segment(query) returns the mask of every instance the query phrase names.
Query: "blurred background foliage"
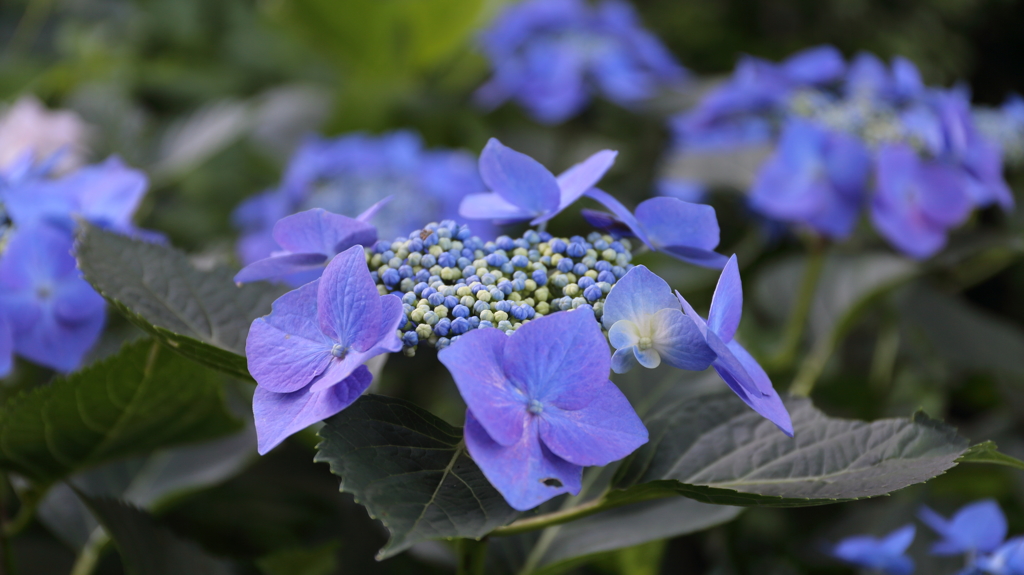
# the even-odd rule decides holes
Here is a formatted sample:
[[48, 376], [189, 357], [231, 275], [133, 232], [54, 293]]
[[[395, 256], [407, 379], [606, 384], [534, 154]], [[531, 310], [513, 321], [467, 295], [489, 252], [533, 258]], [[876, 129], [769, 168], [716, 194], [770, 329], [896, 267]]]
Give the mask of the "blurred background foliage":
[[[650, 195], [668, 143], [665, 116], [690, 106], [701, 89], [730, 70], [743, 52], [777, 60], [804, 47], [832, 42], [849, 57], [862, 50], [913, 59], [929, 84], [967, 83], [979, 103], [998, 104], [1011, 92], [1024, 92], [1024, 2], [1007, 0], [636, 0], [643, 22], [700, 78], [689, 92], [668, 96], [633, 112], [599, 100], [580, 116], [558, 127], [539, 126], [511, 104], [485, 115], [471, 105], [470, 95], [489, 75], [487, 64], [475, 47], [475, 37], [504, 4], [493, 0], [7, 0], [0, 4], [0, 102], [31, 92], [51, 106], [74, 109], [93, 127], [90, 149], [95, 160], [115, 152], [150, 174], [152, 183], [139, 224], [162, 231], [202, 262], [234, 262], [230, 212], [242, 199], [276, 184], [289, 155], [304, 135], [412, 128], [431, 146], [461, 147], [476, 153], [492, 135], [559, 171], [602, 147], [621, 150], [616, 165], [602, 185], [630, 203]], [[966, 437], [995, 439], [1011, 456], [1024, 457], [1024, 264], [1024, 226], [1019, 218], [990, 211], [977, 216], [989, 226], [960, 238], [934, 263], [913, 265], [876, 245], [846, 245], [833, 254], [812, 313], [807, 349], [819, 360], [815, 401], [831, 415], [871, 419], [923, 409], [958, 426]], [[258, 460], [246, 456], [220, 473], [192, 479], [153, 509], [166, 525], [213, 552], [240, 560], [250, 573], [308, 575], [339, 573], [443, 573], [452, 571], [452, 555], [444, 543], [425, 545], [380, 564], [372, 559], [385, 536], [322, 465], [311, 464], [313, 436], [307, 435]], [[702, 533], [595, 556], [578, 573], [754, 574], [849, 573], [821, 553], [825, 544], [855, 532], [883, 533], [908, 521], [924, 501], [945, 513], [976, 497], [997, 497], [1010, 517], [1012, 534], [1024, 532], [1024, 477], [1006, 468], [958, 468], [930, 483], [881, 500], [797, 510], [751, 509], [729, 524]], [[726, 192], [712, 196], [723, 229], [723, 253], [740, 253], [748, 298], [744, 336], [759, 357], [770, 356], [792, 302], [804, 256], [799, 240], [753, 220], [737, 194]], [[457, 425], [463, 411], [453, 385], [425, 348], [413, 359], [394, 357], [379, 386], [383, 392], [416, 400]], [[20, 573], [68, 573], [78, 544], [35, 523], [15, 543]], [[716, 275], [647, 254], [641, 261], [706, 306]], [[125, 472], [97, 469], [95, 495], [120, 495]], [[957, 567], [917, 553], [920, 573], [953, 573]], [[565, 213], [553, 222], [553, 231], [573, 233], [584, 225], [576, 213]], [[97, 573], [122, 573], [117, 553], [105, 553]], [[799, 373], [788, 366], [771, 374], [781, 390]]]

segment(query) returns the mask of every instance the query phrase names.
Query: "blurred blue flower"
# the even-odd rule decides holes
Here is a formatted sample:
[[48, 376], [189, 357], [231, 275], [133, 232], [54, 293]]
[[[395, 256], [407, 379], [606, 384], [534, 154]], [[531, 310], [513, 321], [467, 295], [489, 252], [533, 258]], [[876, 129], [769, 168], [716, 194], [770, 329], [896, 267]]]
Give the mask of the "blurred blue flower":
[[528, 322], [508, 336], [496, 329], [473, 329], [437, 354], [453, 376], [467, 407], [465, 435], [467, 450], [485, 475], [511, 506], [524, 512], [562, 493], [579, 493], [583, 466], [603, 466], [626, 456], [648, 441], [647, 430], [623, 394], [609, 379], [610, 360], [607, 344], [591, 309], [587, 306], [572, 311], [554, 314]]
[[914, 540], [916, 529], [914, 525], [907, 525], [880, 539], [870, 536], [856, 536], [847, 538], [838, 543], [832, 550], [832, 556], [858, 566], [879, 571], [887, 575], [908, 575], [914, 572], [914, 561], [904, 554]]
[[896, 144], [881, 148], [877, 153], [876, 166], [876, 192], [871, 202], [872, 221], [880, 234], [901, 251], [914, 258], [923, 259], [935, 254], [945, 245], [949, 229], [963, 223], [971, 209], [971, 203], [965, 189], [963, 172], [945, 163], [922, 159], [908, 145]]
[[[81, 277], [71, 254], [74, 239], [70, 231], [41, 222], [25, 226], [19, 223], [0, 258], [0, 316], [6, 316], [8, 334], [13, 337], [13, 352], [34, 362], [62, 372], [69, 372], [78, 366], [86, 352], [97, 341], [105, 321], [105, 300]], [[0, 364], [8, 363], [9, 353], [3, 353], [5, 335], [0, 334]]]
[[624, 374], [638, 363], [647, 368], [655, 368], [663, 361], [676, 368], [701, 371], [709, 367], [716, 356], [691, 318], [683, 314], [679, 302], [666, 282], [643, 266], [637, 266], [625, 274], [612, 288], [605, 301], [601, 321], [608, 333], [609, 341], [616, 350], [612, 357], [612, 371]]
[[0, 306], [0, 378], [9, 374], [12, 368], [13, 364], [14, 345], [13, 338], [13, 329], [2, 306]]
[[873, 54], [861, 51], [851, 62], [845, 78], [844, 92], [847, 96], [855, 98], [870, 98], [900, 104], [910, 101], [922, 95], [925, 90], [919, 71], [912, 62], [900, 56], [895, 57], [888, 69], [883, 61]]
[[377, 355], [401, 350], [403, 344], [395, 333], [404, 318], [401, 299], [392, 295], [380, 296], [367, 268], [364, 249], [357, 245], [336, 256], [329, 264], [321, 277], [283, 296], [273, 303], [272, 314], [256, 319], [252, 325], [245, 345], [249, 371], [258, 384], [253, 400], [259, 452], [263, 455], [289, 436], [340, 411], [355, 401], [371, 382], [372, 376], [363, 363]]
[[650, 98], [661, 88], [679, 85], [687, 78], [687, 73], [655, 36], [643, 29], [632, 6], [620, 0], [606, 0], [592, 8], [582, 0], [531, 0], [508, 7], [496, 17], [492, 26], [482, 34], [481, 44], [493, 67], [493, 77], [474, 94], [477, 102], [489, 110], [512, 98], [523, 107], [538, 121], [549, 124], [561, 123], [580, 112], [588, 103], [593, 92], [598, 92], [619, 105], [630, 106]]
[[824, 236], [838, 239], [847, 237], [852, 231], [860, 214], [871, 164], [867, 150], [860, 141], [848, 135], [829, 131], [803, 120], [793, 119], [786, 124], [775, 152], [759, 170], [751, 190], [750, 201], [753, 208], [770, 217], [783, 221], [807, 225]]
[[282, 249], [274, 252], [271, 256], [248, 265], [236, 274], [234, 279], [238, 284], [262, 280], [284, 280], [295, 285], [300, 285], [317, 278], [333, 257], [355, 245], [372, 245], [377, 239], [377, 229], [367, 222], [387, 200], [382, 200], [354, 219], [318, 208], [287, 216], [276, 223], [273, 229], [273, 238]]
[[529, 220], [533, 226], [549, 220], [573, 203], [597, 183], [614, 162], [617, 152], [609, 150], [603, 150], [594, 154], [584, 161], [575, 165], [556, 177], [537, 161], [502, 144], [496, 138], [491, 138], [480, 155], [479, 166], [480, 174], [487, 187], [493, 193], [469, 194], [463, 198], [459, 210], [461, 216], [470, 219], [484, 219], [502, 222]]
[[[469, 153], [455, 150], [425, 149], [419, 136], [407, 131], [395, 131], [378, 136], [356, 133], [334, 138], [309, 138], [292, 157], [279, 186], [248, 199], [236, 208], [232, 220], [241, 233], [238, 245], [240, 260], [246, 265], [270, 256], [278, 247], [272, 236], [273, 225], [284, 216], [315, 208], [354, 217], [388, 196], [395, 198], [376, 214], [374, 221], [381, 238], [395, 238], [427, 221], [455, 217], [463, 195], [485, 191], [476, 163]], [[491, 231], [478, 227], [478, 232], [486, 236]]]
[[1015, 537], [1007, 541], [990, 554], [979, 556], [974, 563], [975, 570], [993, 575], [1024, 575], [1024, 537]]
[[595, 199], [611, 211], [613, 215], [591, 210], [582, 210], [584, 217], [595, 227], [620, 235], [631, 235], [637, 237], [650, 249], [666, 253], [683, 261], [708, 268], [721, 269], [727, 260], [726, 256], [713, 252], [719, 242], [719, 228], [714, 209], [710, 206], [685, 202], [671, 197], [656, 197], [641, 202], [633, 213], [611, 195], [596, 187], [587, 192], [588, 197]]
[[1008, 528], [1006, 519], [997, 502], [991, 499], [987, 499], [966, 505], [957, 511], [951, 519], [947, 520], [928, 507], [923, 507], [917, 516], [943, 538], [932, 545], [931, 552], [937, 555], [952, 555], [968, 553], [988, 553], [996, 550], [1004, 541]]
[[788, 436], [793, 437], [794, 433], [790, 417], [787, 410], [764, 370], [750, 354], [734, 338], [742, 313], [742, 288], [736, 256], [732, 255], [725, 266], [715, 290], [707, 321], [703, 319], [677, 291], [676, 296], [686, 313], [696, 325], [712, 350], [717, 356], [712, 365], [721, 377], [742, 400], [755, 411], [773, 423]]

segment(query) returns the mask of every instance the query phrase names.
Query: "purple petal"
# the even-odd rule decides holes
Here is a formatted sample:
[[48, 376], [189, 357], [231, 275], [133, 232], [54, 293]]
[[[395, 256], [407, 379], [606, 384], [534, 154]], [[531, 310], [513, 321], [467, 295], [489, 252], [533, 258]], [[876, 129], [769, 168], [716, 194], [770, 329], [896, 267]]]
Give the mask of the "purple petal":
[[467, 410], [464, 438], [469, 453], [489, 481], [513, 508], [522, 511], [529, 510], [554, 497], [564, 493], [576, 494], [580, 492], [583, 468], [561, 459], [542, 444], [538, 435], [536, 418], [524, 419], [524, 428], [517, 443], [507, 446], [502, 446], [490, 437], [471, 411]]
[[[379, 336], [368, 350], [350, 350], [340, 358], [332, 357], [330, 364], [321, 374], [314, 379], [309, 389], [313, 392], [318, 392], [340, 383], [346, 379], [360, 366], [374, 357], [384, 353], [401, 351], [402, 343], [396, 333], [399, 323], [405, 319], [401, 300], [395, 295], [380, 296], [381, 308], [380, 322], [375, 331]], [[365, 330], [374, 331], [375, 326], [367, 325]]]
[[708, 318], [708, 327], [713, 331], [726, 343], [732, 340], [741, 320], [743, 300], [742, 287], [736, 256], [734, 254], [728, 261], [721, 274], [713, 296]]
[[613, 215], [598, 211], [587, 209], [582, 209], [581, 214], [590, 226], [607, 233], [616, 238], [620, 238], [634, 235], [630, 229]]
[[936, 162], [924, 162], [919, 165], [916, 183], [920, 191], [919, 202], [921, 211], [929, 220], [946, 227], [954, 227], [963, 223], [969, 215], [972, 208], [971, 200], [966, 192], [967, 186], [966, 175], [959, 169]]
[[897, 555], [903, 554], [911, 546], [916, 534], [916, 527], [911, 524], [896, 530], [885, 537], [882, 541], [882, 548], [886, 554]]
[[557, 455], [568, 462], [583, 466], [603, 466], [627, 456], [649, 440], [647, 430], [622, 392], [610, 380], [592, 386], [594, 400], [584, 408], [570, 411], [548, 406], [538, 415], [540, 436], [546, 446]]
[[631, 230], [633, 234], [651, 249], [656, 249], [649, 240], [642, 226], [630, 211], [619, 201], [609, 194], [597, 188], [592, 188], [584, 194], [599, 202], [612, 212], [614, 216]]
[[557, 211], [559, 206], [560, 192], [557, 180], [545, 167], [532, 158], [505, 146], [496, 139], [491, 138], [481, 153], [479, 164], [481, 176], [486, 186], [510, 203], [535, 216]]
[[335, 257], [328, 265], [319, 282], [317, 301], [317, 316], [321, 332], [344, 347], [359, 351], [366, 351], [377, 341], [381, 310], [381, 297], [367, 267], [364, 249], [360, 246], [353, 246]]
[[619, 349], [612, 355], [611, 364], [611, 368], [614, 373], [622, 374], [627, 372], [637, 365], [637, 361], [632, 347]]
[[676, 368], [694, 371], [702, 371], [710, 366], [716, 357], [715, 353], [709, 347], [703, 335], [691, 319], [679, 310], [666, 308], [657, 312], [652, 321], [652, 336], [653, 348], [665, 362]]
[[438, 353], [438, 358], [451, 373], [460, 392], [469, 409], [479, 414], [482, 419], [481, 424], [492, 439], [503, 446], [511, 446], [520, 440], [527, 413], [525, 406], [527, 401], [523, 393], [512, 386], [504, 372], [504, 348], [510, 337], [496, 329], [477, 329], [464, 334], [459, 340]]
[[511, 222], [529, 219], [532, 214], [515, 205], [508, 202], [498, 194], [492, 193], [482, 193], [480, 194], [468, 194], [462, 198], [459, 208], [459, 215], [468, 219], [489, 219], [507, 221]]
[[988, 553], [994, 551], [1005, 539], [1008, 528], [1006, 518], [998, 504], [993, 500], [987, 499], [964, 506], [950, 520], [946, 520], [927, 507], [922, 509], [918, 517], [944, 538], [933, 545], [932, 552], [941, 555], [951, 555], [965, 553]]
[[688, 263], [711, 269], [721, 269], [728, 260], [727, 256], [711, 251], [694, 248], [671, 246], [663, 247], [658, 250]]
[[708, 343], [718, 356], [713, 365], [722, 378], [738, 396], [756, 412], [773, 423], [788, 436], [793, 437], [793, 427], [788, 412], [764, 371], [742, 346], [734, 340], [725, 345], [713, 332], [708, 331]]
[[607, 380], [610, 367], [610, 353], [607, 342], [593, 313], [588, 307], [571, 311], [552, 314], [524, 324], [510, 336], [505, 348], [504, 359], [505, 373], [512, 385], [523, 391], [529, 398], [564, 409], [579, 409], [589, 404], [593, 397], [593, 388]]
[[275, 393], [262, 386], [257, 387], [253, 397], [253, 409], [257, 434], [259, 455], [264, 455], [291, 435], [338, 413], [353, 403], [369, 386], [372, 381], [372, 375], [365, 366], [361, 366], [346, 379], [338, 385], [319, 392], [310, 392], [307, 387], [290, 393]]
[[286, 293], [273, 303], [271, 314], [257, 319], [252, 324], [246, 342], [246, 354], [249, 372], [261, 387], [276, 393], [288, 393], [301, 389], [326, 370], [332, 358], [331, 351], [333, 342], [321, 332], [317, 323], [317, 296], [320, 280], [316, 280], [293, 291]]
[[670, 286], [661, 278], [641, 264], [629, 270], [612, 288], [606, 299], [601, 323], [609, 330], [619, 320], [627, 320], [637, 325], [641, 332], [645, 332], [652, 316], [660, 310], [666, 308], [679, 310], [679, 303], [673, 295]]
[[323, 269], [328, 256], [321, 253], [294, 253], [284, 255], [274, 256], [257, 261], [240, 270], [234, 277], [234, 281], [239, 284], [265, 280], [280, 279], [295, 273], [313, 270]]
[[[602, 150], [592, 155], [586, 160], [571, 167], [557, 177], [557, 182], [560, 188], [560, 198], [559, 211], [564, 209], [577, 200], [597, 183], [614, 163], [618, 152], [610, 150]], [[545, 222], [551, 216], [542, 216]]]
[[[706, 262], [725, 258], [711, 252], [719, 244], [719, 228], [714, 208], [706, 205], [684, 202], [675, 198], [657, 197], [646, 200], [637, 206], [635, 214], [636, 219], [644, 229], [648, 241], [656, 250], [669, 252], [670, 249], [675, 248], [673, 255], [681, 256], [691, 252], [697, 255], [695, 263]], [[711, 257], [700, 255], [710, 253]]]
[[81, 214], [86, 219], [100, 225], [105, 224], [114, 229], [123, 230], [131, 226], [131, 219], [143, 197], [148, 186], [148, 179], [142, 171], [129, 168], [115, 155], [102, 164], [83, 168], [68, 177], [68, 185], [73, 185], [77, 190]]
[[824, 45], [803, 50], [795, 54], [782, 63], [780, 67], [789, 79], [798, 84], [818, 84], [835, 80], [839, 78], [845, 73], [846, 65], [842, 54], [833, 46]]
[[[368, 222], [384, 207], [394, 199], [394, 195], [389, 195], [371, 206], [361, 213], [355, 219], [361, 222]], [[368, 244], [373, 242], [367, 242]]]
[[706, 322], [682, 296], [677, 290], [674, 293], [683, 310], [686, 314], [694, 323], [700, 333], [706, 337], [708, 331], [708, 327]]
[[376, 229], [370, 224], [341, 215], [329, 212], [320, 208], [316, 208], [288, 216], [278, 221], [273, 227], [273, 237], [282, 248], [293, 253], [317, 253], [330, 257], [355, 245], [370, 245], [377, 240]]
[[613, 348], [618, 349], [631, 347], [637, 344], [640, 338], [640, 334], [638, 326], [633, 322], [625, 318], [614, 323], [608, 330], [608, 338]]

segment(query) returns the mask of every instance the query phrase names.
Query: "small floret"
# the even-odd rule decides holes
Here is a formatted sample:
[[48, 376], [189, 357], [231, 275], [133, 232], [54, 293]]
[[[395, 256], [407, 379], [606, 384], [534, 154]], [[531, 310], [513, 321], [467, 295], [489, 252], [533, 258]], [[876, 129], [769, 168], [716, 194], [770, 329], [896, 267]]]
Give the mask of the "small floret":
[[907, 525], [882, 538], [878, 538], [870, 536], [856, 536], [845, 539], [837, 544], [832, 550], [832, 555], [847, 562], [864, 568], [877, 570], [886, 575], [910, 575], [914, 570], [914, 561], [904, 554], [913, 541], [916, 533], [915, 525]]
[[937, 555], [954, 555], [966, 553], [988, 553], [994, 551], [1003, 543], [1008, 531], [1007, 521], [997, 502], [991, 499], [987, 499], [966, 505], [960, 509], [948, 520], [938, 514], [927, 506], [922, 508], [918, 514], [920, 519], [943, 538], [932, 545], [931, 552]]

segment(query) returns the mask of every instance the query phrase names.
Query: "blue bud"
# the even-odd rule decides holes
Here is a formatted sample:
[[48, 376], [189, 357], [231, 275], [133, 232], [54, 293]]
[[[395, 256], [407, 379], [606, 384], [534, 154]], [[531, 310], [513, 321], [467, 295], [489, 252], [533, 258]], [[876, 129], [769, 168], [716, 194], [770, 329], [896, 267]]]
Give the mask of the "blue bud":
[[429, 312], [424, 313], [423, 319], [423, 323], [433, 326], [437, 324], [440, 319], [436, 312], [432, 311], [427, 311]]
[[498, 323], [497, 328], [505, 332], [510, 332], [513, 328], [512, 323], [507, 320], [503, 320]]
[[542, 232], [539, 232], [540, 240], [542, 242], [547, 242], [551, 240], [552, 239], [552, 235], [548, 232], [544, 231], [540, 231]]
[[467, 306], [460, 304], [453, 307], [452, 315], [458, 318], [464, 318], [470, 315], [470, 310]]
[[481, 280], [480, 281], [480, 277], [474, 274], [465, 277], [465, 278], [467, 285], [472, 285], [475, 283], [479, 284]]
[[377, 271], [372, 271], [371, 274], [371, 278], [375, 284], [380, 282], [379, 281], [379, 275]]
[[460, 335], [470, 330], [471, 328], [470, 322], [464, 317], [457, 317], [451, 324], [451, 333], [456, 335]]
[[582, 242], [571, 242], [566, 249], [566, 254], [570, 257], [576, 258], [583, 257], [586, 253], [587, 249]]
[[432, 233], [428, 236], [423, 241], [424, 246], [428, 247], [428, 248], [432, 246], [437, 244], [439, 237], [436, 233]]
[[419, 341], [418, 334], [414, 331], [409, 331], [403, 334], [402, 339], [403, 344], [407, 347], [413, 347], [417, 345]]
[[413, 292], [416, 296], [420, 296], [424, 290], [428, 288], [428, 285], [424, 282], [421, 281], [414, 286]]
[[525, 279], [517, 278], [512, 281], [512, 287], [513, 291], [520, 292], [525, 290]]
[[395, 257], [395, 253], [389, 248], [382, 254], [382, 258], [384, 261], [388, 261]]
[[623, 245], [618, 241], [615, 241], [611, 243], [610, 248], [614, 250], [617, 253], [624, 253], [625, 249]]
[[457, 297], [453, 295], [447, 295], [444, 299], [444, 304], [448, 309], [452, 309], [459, 305], [459, 301]]
[[460, 240], [465, 240], [471, 237], [472, 233], [468, 225], [462, 225], [459, 229], [456, 237]]
[[611, 270], [617, 279], [619, 279], [625, 274], [627, 270], [620, 266], [613, 266], [612, 270]]
[[423, 242], [418, 236], [414, 238], [409, 240], [406, 249], [411, 253], [420, 252], [424, 249]]
[[439, 293], [434, 293], [426, 297], [431, 306], [438, 306], [444, 304], [445, 298], [443, 294]]
[[496, 302], [492, 306], [495, 311], [502, 311], [507, 313], [511, 311], [512, 306], [511, 302], [504, 300]]
[[513, 266], [517, 268], [524, 268], [528, 266], [530, 262], [526, 256], [520, 255], [515, 255], [510, 261]]
[[474, 329], [478, 328], [481, 321], [479, 317], [473, 316], [471, 316], [466, 319], [469, 323], [470, 327], [470, 329]]
[[404, 279], [408, 278], [412, 278], [414, 274], [412, 266], [407, 265], [403, 265], [398, 268], [399, 275]]
[[435, 335], [442, 336], [448, 336], [451, 325], [451, 321], [447, 318], [442, 318], [437, 321], [433, 328]]
[[528, 277], [525, 272], [521, 270], [516, 270], [518, 271], [513, 272], [512, 276], [513, 280], [518, 279], [524, 280], [524, 281], [529, 278]]
[[578, 277], [582, 277], [589, 269], [584, 263], [577, 263], [572, 269], [573, 273], [577, 275]]
[[513, 273], [515, 268], [514, 268], [513, 264], [509, 263], [505, 263], [500, 266], [500, 270], [505, 274], [507, 275]]
[[562, 311], [567, 311], [572, 309], [572, 300], [569, 296], [565, 296], [558, 299], [558, 308]]
[[496, 280], [495, 276], [489, 273], [485, 273], [481, 279], [481, 283], [488, 286], [495, 284]]
[[558, 263], [556, 267], [557, 270], [563, 273], [567, 273], [573, 270], [574, 262], [569, 258], [562, 258]]
[[489, 303], [482, 301], [478, 301], [474, 304], [473, 309], [474, 313], [478, 314], [486, 310], [490, 309]]
[[438, 350], [444, 349], [450, 345], [450, 340], [446, 337], [439, 337], [435, 344], [435, 348]]
[[499, 267], [508, 262], [508, 258], [503, 254], [496, 252], [488, 255], [484, 258], [488, 265], [494, 267]]
[[421, 299], [422, 298], [429, 299], [430, 296], [436, 293], [435, 289], [431, 287], [425, 287], [420, 294]]
[[384, 273], [382, 279], [383, 283], [387, 286], [393, 286], [401, 281], [401, 277], [397, 269], [392, 268], [388, 268]]
[[417, 295], [413, 292], [409, 292], [402, 295], [402, 300], [403, 304], [410, 305], [410, 306], [418, 301]]
[[515, 247], [518, 248], [528, 249], [530, 247], [530, 243], [526, 240], [522, 238], [518, 238], [513, 241]]
[[565, 252], [567, 247], [566, 243], [560, 239], [556, 239], [550, 242], [549, 246], [553, 253], [556, 253], [560, 254]]
[[429, 271], [422, 269], [414, 275], [414, 279], [419, 282], [428, 283], [430, 276]]
[[479, 323], [478, 327], [481, 328], [488, 328], [493, 327], [493, 323], [491, 321], [481, 320]]
[[613, 265], [609, 262], [604, 260], [600, 260], [595, 264], [594, 269], [599, 272], [606, 271], [610, 271]]
[[529, 315], [528, 306], [525, 305], [513, 307], [510, 313], [515, 318], [520, 321], [528, 319]]
[[448, 252], [444, 252], [438, 256], [437, 261], [438, 265], [447, 268], [454, 267], [457, 263], [457, 258], [453, 256]]
[[442, 226], [438, 228], [437, 233], [438, 238], [451, 238], [451, 229], [444, 224], [447, 222], [442, 222]]
[[498, 248], [506, 251], [510, 251], [515, 249], [515, 245], [512, 239], [506, 235], [502, 235], [496, 239], [495, 243]]
[[472, 260], [466, 257], [459, 257], [456, 263], [457, 267], [465, 272], [467, 269], [470, 270], [471, 275], [476, 269], [471, 266]]
[[504, 300], [505, 295], [501, 290], [496, 287], [492, 287], [489, 291], [491, 296], [492, 300], [498, 300], [496, 301]]
[[426, 282], [436, 289], [438, 289], [437, 285], [443, 285], [443, 281], [441, 280], [440, 276], [434, 275], [430, 275]]
[[609, 271], [601, 271], [598, 275], [597, 282], [605, 282], [610, 284], [614, 284], [617, 279], [613, 272]]
[[596, 285], [591, 285], [584, 290], [583, 295], [589, 302], [594, 302], [601, 298], [603, 294], [601, 288]]
[[595, 284], [595, 280], [587, 276], [582, 276], [577, 280], [577, 284], [581, 289], [585, 289]]
[[524, 233], [523, 238], [530, 244], [536, 244], [540, 242], [540, 236], [535, 230], [529, 230]]
[[538, 286], [538, 287], [546, 285], [548, 280], [548, 277], [546, 272], [542, 270], [536, 270], [532, 273], [531, 277]]
[[432, 267], [437, 264], [437, 260], [433, 255], [428, 253], [423, 255], [421, 259], [421, 266], [424, 268], [428, 268]]
[[569, 242], [572, 243], [578, 243], [582, 244], [586, 243], [586, 241], [582, 236], [576, 235], [569, 238]]
[[593, 248], [600, 252], [609, 247], [609, 243], [602, 239], [598, 239], [593, 242]]
[[459, 255], [466, 258], [470, 260], [470, 263], [475, 258], [474, 251], [471, 249], [464, 247], [461, 251]]

